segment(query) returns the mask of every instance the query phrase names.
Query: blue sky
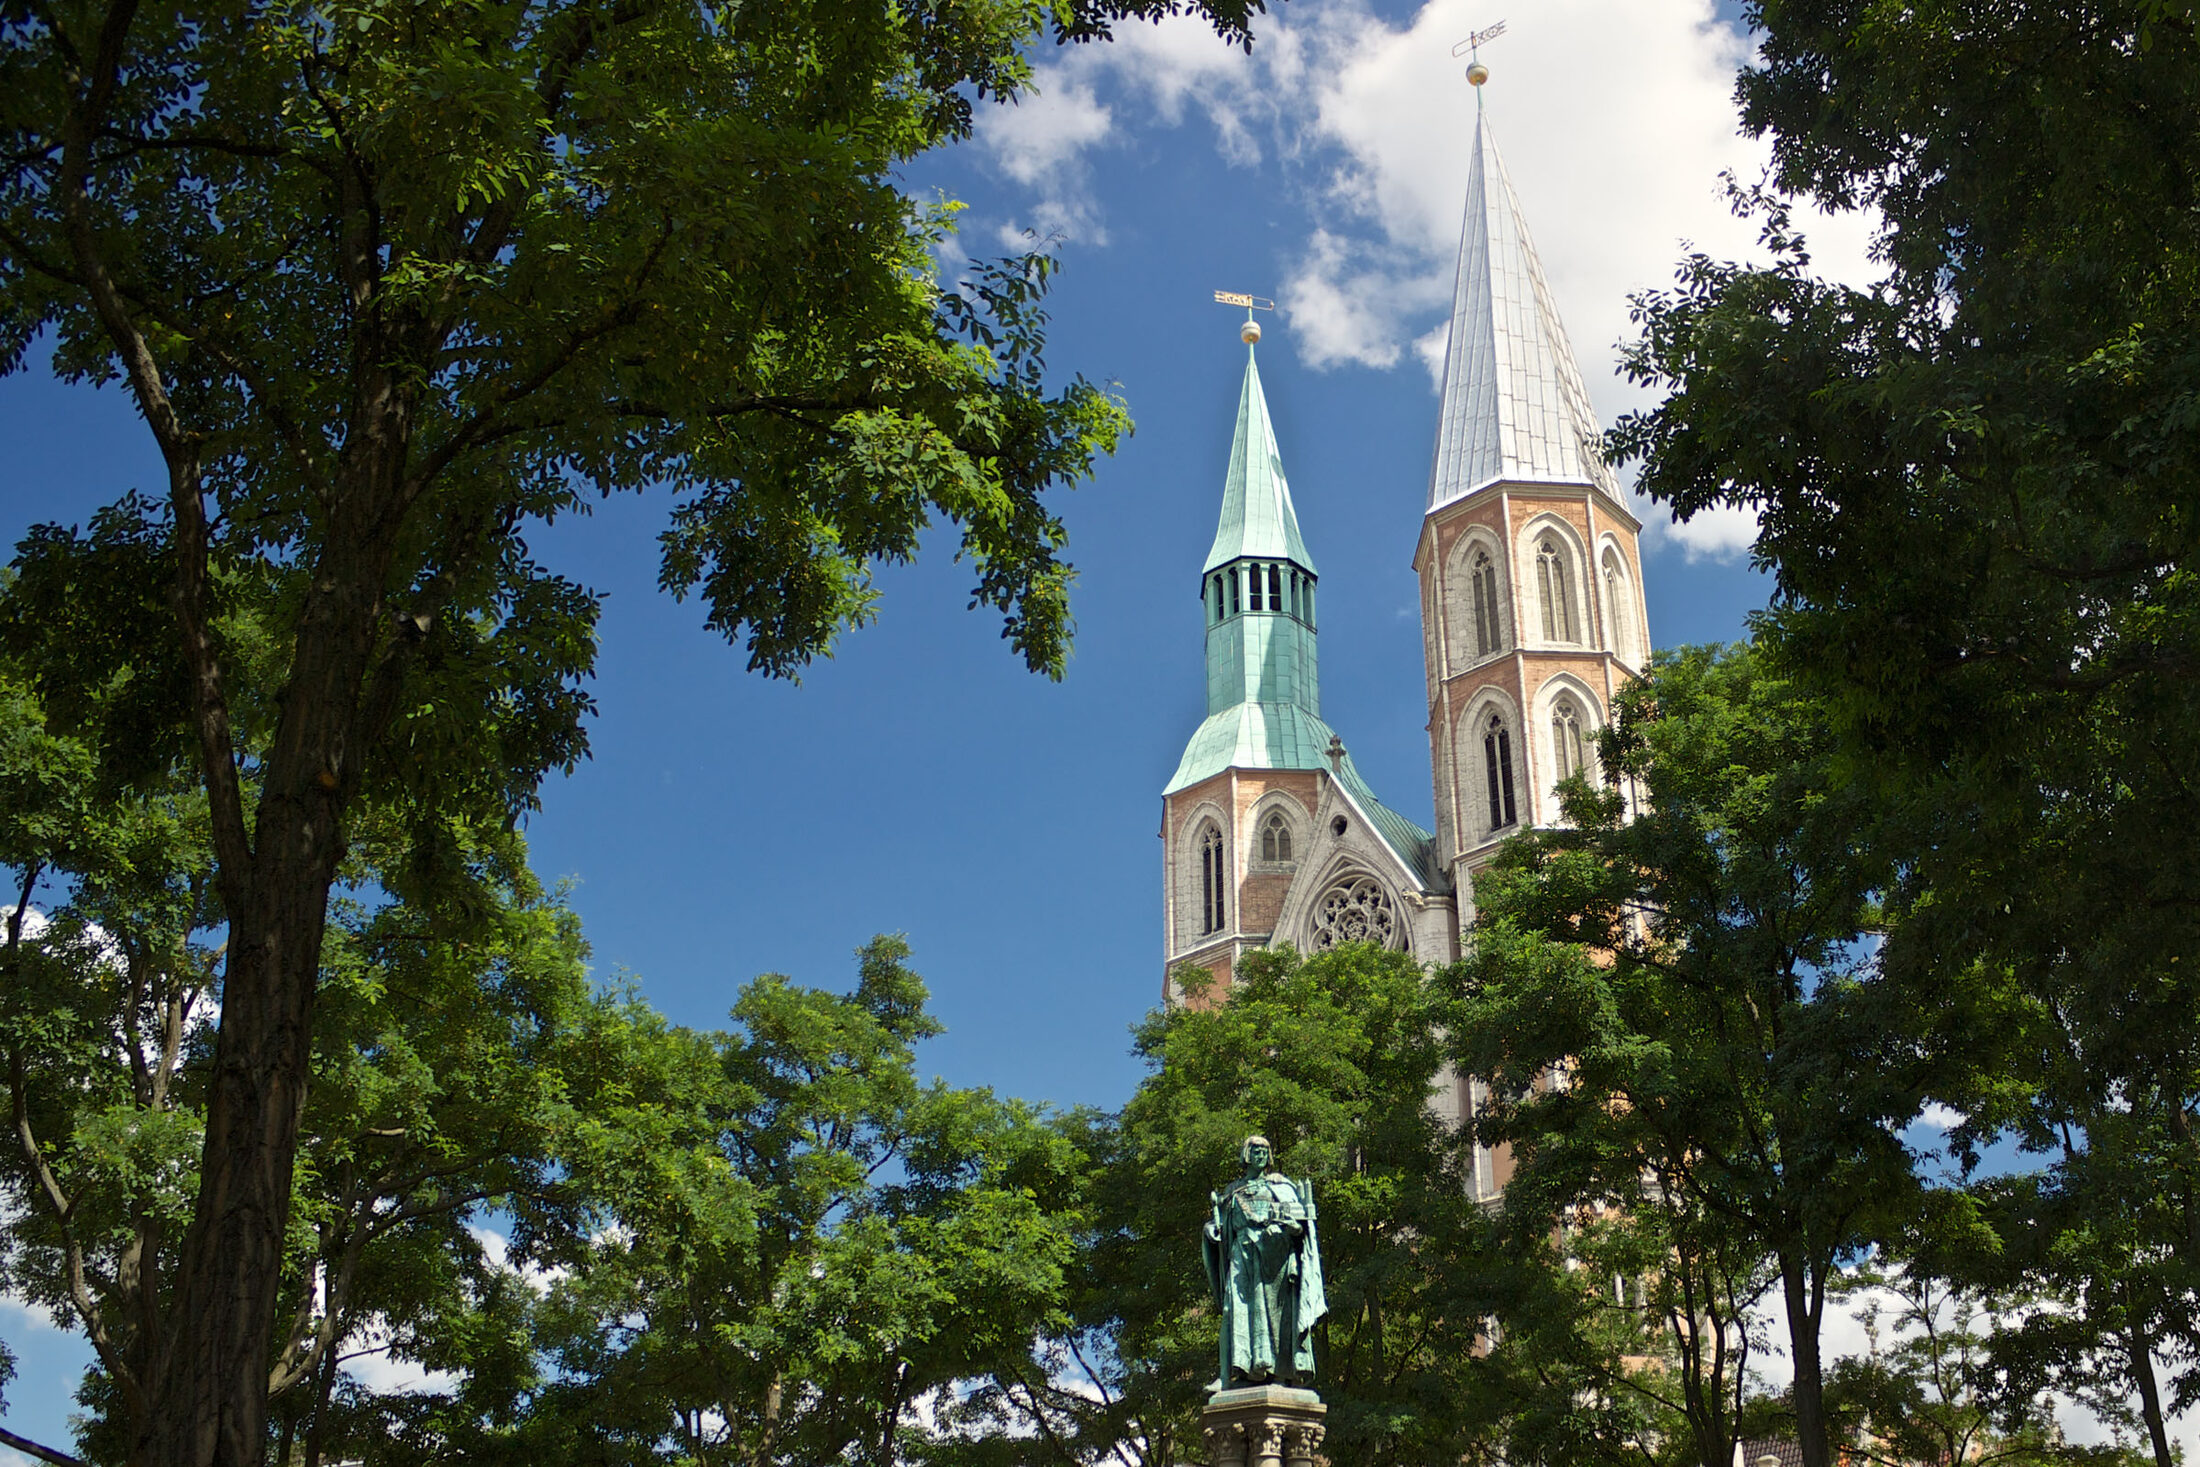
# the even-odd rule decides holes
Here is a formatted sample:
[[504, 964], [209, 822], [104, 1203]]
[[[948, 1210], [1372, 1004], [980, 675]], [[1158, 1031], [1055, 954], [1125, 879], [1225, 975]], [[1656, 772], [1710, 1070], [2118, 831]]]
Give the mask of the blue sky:
[[[998, 254], [1033, 231], [1062, 254], [1048, 361], [1121, 391], [1139, 424], [1136, 437], [1063, 505], [1078, 569], [1076, 652], [1060, 685], [1023, 673], [988, 616], [965, 611], [969, 574], [941, 552], [884, 575], [881, 617], [795, 686], [762, 682], [654, 584], [661, 498], [626, 498], [535, 537], [542, 559], [607, 594], [591, 762], [549, 785], [529, 832], [540, 871], [572, 880], [600, 972], [630, 971], [656, 1005], [686, 1024], [720, 1023], [741, 981], [766, 970], [836, 987], [852, 980], [852, 951], [875, 932], [905, 931], [949, 1030], [924, 1061], [951, 1080], [1061, 1104], [1117, 1105], [1138, 1081], [1126, 1031], [1160, 996], [1159, 792], [1202, 711], [1198, 577], [1217, 511], [1243, 357], [1234, 313], [1209, 301], [1216, 287], [1275, 297], [1261, 369], [1307, 544], [1323, 571], [1324, 711], [1381, 797], [1427, 825], [1431, 798], [1411, 556], [1433, 447], [1434, 387], [1426, 353], [1448, 301], [1474, 103], [1451, 42], [1502, 17], [1510, 32], [1488, 49], [1490, 117], [1597, 404], [1606, 417], [1642, 400], [1612, 376], [1628, 291], [1667, 280], [1686, 240], [1724, 255], [1750, 246], [1717, 194], [1722, 168], [1754, 176], [1762, 150], [1735, 137], [1730, 84], [1747, 42], [1704, 0], [1437, 0], [1420, 10], [1343, 0], [1291, 0], [1247, 58], [1185, 22], [1129, 29], [1115, 46], [1042, 52], [1040, 96], [985, 115], [977, 139], [910, 171], [909, 189], [965, 199], [961, 251]], [[120, 394], [63, 386], [35, 371], [0, 380], [0, 536], [11, 544], [35, 521], [81, 522], [99, 503], [162, 478], [145, 432]], [[1677, 532], [1645, 509], [1649, 626], [1658, 645], [1734, 637], [1766, 588], [1741, 562], [1749, 527], [1732, 519]], [[26, 1356], [10, 1424], [55, 1440], [78, 1358], [3, 1305], [0, 1332]], [[1855, 271], [1862, 228], [1825, 223], [1826, 258]]]

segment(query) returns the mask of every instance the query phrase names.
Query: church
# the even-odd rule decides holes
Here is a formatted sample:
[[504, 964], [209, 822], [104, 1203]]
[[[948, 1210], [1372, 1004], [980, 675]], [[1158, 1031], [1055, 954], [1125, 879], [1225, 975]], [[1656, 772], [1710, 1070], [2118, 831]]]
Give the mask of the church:
[[1600, 429], [1487, 120], [1478, 112], [1426, 505], [1411, 562], [1418, 575], [1436, 831], [1427, 831], [1385, 803], [1355, 768], [1346, 741], [1323, 713], [1318, 669], [1319, 569], [1301, 534], [1257, 366], [1258, 325], [1246, 324], [1247, 358], [1217, 531], [1197, 584], [1205, 632], [1206, 713], [1163, 792], [1165, 973], [1204, 967], [1225, 988], [1245, 951], [1288, 943], [1306, 952], [1366, 940], [1439, 964], [1456, 958], [1473, 919], [1473, 877], [1511, 833], [1558, 820], [1556, 785], [1594, 760], [1593, 738], [1619, 688], [1641, 671], [1649, 652], [1638, 543], [1639, 528], [1599, 450]]

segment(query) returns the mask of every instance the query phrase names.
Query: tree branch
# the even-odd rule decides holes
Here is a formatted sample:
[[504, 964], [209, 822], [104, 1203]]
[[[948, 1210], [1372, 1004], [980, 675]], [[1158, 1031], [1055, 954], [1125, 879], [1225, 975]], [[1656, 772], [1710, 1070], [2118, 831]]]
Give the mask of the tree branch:
[[0, 1426], [0, 1443], [42, 1461], [53, 1464], [57, 1467], [91, 1467], [84, 1460], [41, 1444]]

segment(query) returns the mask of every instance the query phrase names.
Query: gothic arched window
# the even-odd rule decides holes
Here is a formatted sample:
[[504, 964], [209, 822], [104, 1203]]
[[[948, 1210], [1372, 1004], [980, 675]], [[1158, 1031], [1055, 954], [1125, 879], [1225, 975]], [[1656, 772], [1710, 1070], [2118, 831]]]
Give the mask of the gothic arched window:
[[1219, 827], [1210, 822], [1201, 829], [1198, 839], [1201, 881], [1201, 934], [1206, 935], [1222, 930], [1226, 916], [1225, 901], [1226, 881], [1225, 848]]
[[1228, 571], [1231, 615], [1240, 614], [1242, 609], [1241, 594], [1241, 576], [1237, 566], [1232, 566]]
[[1287, 862], [1292, 859], [1292, 840], [1290, 826], [1280, 811], [1272, 811], [1263, 823], [1261, 831], [1261, 859], [1268, 863]]
[[1218, 623], [1225, 618], [1223, 580], [1220, 574], [1211, 577], [1212, 604], [1213, 620]]
[[1631, 662], [1638, 660], [1633, 644], [1631, 615], [1632, 599], [1628, 593], [1625, 570], [1617, 549], [1606, 548], [1603, 558], [1603, 587], [1608, 629], [1608, 650]]
[[1552, 727], [1553, 763], [1560, 781], [1586, 770], [1586, 751], [1580, 710], [1572, 697], [1562, 697], [1553, 706]]
[[1280, 612], [1284, 610], [1282, 568], [1277, 565], [1270, 565], [1267, 570], [1269, 610]]
[[1500, 649], [1501, 624], [1498, 607], [1496, 572], [1493, 561], [1486, 551], [1478, 550], [1473, 558], [1470, 577], [1476, 639], [1476, 656], [1488, 656]]
[[1494, 830], [1512, 826], [1517, 820], [1511, 746], [1508, 728], [1500, 716], [1493, 714], [1486, 725], [1484, 738], [1486, 787], [1490, 827]]
[[1549, 641], [1577, 642], [1568, 583], [1566, 554], [1555, 534], [1546, 533], [1538, 542], [1536, 561], [1545, 639]]

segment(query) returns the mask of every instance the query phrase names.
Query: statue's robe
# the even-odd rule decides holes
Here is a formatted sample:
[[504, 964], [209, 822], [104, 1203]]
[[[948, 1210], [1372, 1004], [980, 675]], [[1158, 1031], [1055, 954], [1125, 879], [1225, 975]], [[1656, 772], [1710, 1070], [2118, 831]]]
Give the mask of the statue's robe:
[[[1305, 1381], [1314, 1372], [1313, 1329], [1327, 1311], [1320, 1259], [1316, 1214], [1310, 1186], [1271, 1172], [1242, 1179], [1214, 1197], [1213, 1213], [1203, 1236], [1203, 1253], [1221, 1324], [1221, 1387], [1225, 1389], [1248, 1383]], [[1265, 1226], [1272, 1221], [1301, 1225], [1274, 1235]]]

